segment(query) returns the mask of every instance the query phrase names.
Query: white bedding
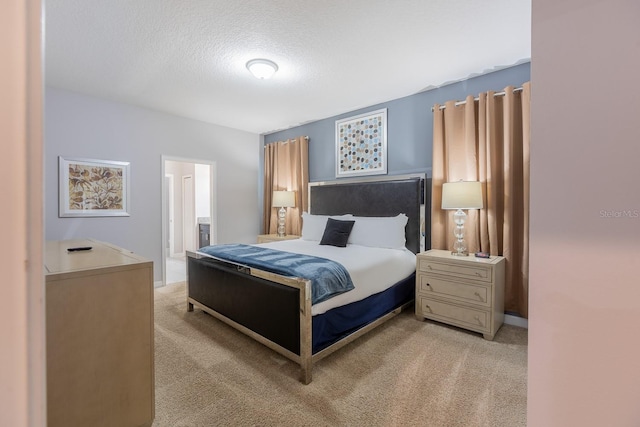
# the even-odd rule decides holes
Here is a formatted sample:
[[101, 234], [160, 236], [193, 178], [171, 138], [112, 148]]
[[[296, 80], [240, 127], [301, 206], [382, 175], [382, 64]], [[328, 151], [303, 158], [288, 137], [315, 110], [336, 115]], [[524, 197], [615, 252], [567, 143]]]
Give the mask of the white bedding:
[[349, 291], [312, 306], [312, 315], [321, 314], [333, 308], [361, 300], [369, 296], [384, 290], [415, 272], [416, 256], [406, 248], [398, 249], [377, 248], [348, 244], [345, 248], [326, 245], [319, 245], [319, 242], [299, 239], [289, 240], [265, 243], [259, 245], [274, 249], [326, 258], [340, 263], [349, 271], [355, 288]]

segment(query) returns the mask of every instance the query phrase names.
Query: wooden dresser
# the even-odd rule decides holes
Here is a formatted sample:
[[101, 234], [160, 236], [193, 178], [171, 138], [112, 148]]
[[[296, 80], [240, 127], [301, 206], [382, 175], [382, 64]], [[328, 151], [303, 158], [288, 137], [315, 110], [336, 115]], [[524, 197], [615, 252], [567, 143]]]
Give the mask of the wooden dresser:
[[417, 318], [422, 319], [427, 318], [481, 333], [488, 340], [492, 340], [504, 320], [504, 293], [505, 259], [499, 256], [493, 256], [489, 259], [478, 258], [473, 255], [467, 256], [453, 256], [449, 251], [439, 250], [431, 250], [417, 255], [416, 288], [415, 308]]
[[[46, 285], [47, 417], [49, 427], [67, 426], [151, 426], [155, 411], [154, 388], [153, 281], [153, 263], [131, 252], [109, 244], [92, 240], [46, 241], [45, 257]], [[88, 251], [67, 252], [72, 247], [92, 247]]]

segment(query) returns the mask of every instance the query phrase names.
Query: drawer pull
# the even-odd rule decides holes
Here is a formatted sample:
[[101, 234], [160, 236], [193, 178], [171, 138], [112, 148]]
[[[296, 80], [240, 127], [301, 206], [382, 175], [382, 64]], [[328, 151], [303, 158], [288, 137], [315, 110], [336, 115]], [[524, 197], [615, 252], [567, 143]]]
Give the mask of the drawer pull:
[[481, 274], [477, 271], [475, 272], [476, 276], [481, 276]]
[[479, 317], [480, 316], [475, 315], [477, 316], [474, 316], [474, 318], [478, 323], [479, 325], [484, 327], [484, 325], [481, 321]]
[[475, 294], [481, 302], [485, 302], [485, 301], [482, 297], [478, 292], [475, 292]]

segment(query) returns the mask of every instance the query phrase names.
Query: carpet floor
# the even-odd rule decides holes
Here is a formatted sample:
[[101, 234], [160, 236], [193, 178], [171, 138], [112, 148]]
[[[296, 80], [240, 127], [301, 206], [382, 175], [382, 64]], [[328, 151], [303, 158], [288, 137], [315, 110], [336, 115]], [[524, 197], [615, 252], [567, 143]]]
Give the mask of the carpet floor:
[[204, 426], [457, 426], [526, 426], [527, 362], [527, 329], [504, 324], [493, 341], [485, 341], [481, 335], [429, 321], [418, 321], [409, 309], [317, 363], [313, 370], [313, 380], [308, 386], [298, 382], [299, 366], [200, 310], [187, 313], [185, 283], [179, 283], [155, 289], [155, 357], [156, 415], [153, 427]]

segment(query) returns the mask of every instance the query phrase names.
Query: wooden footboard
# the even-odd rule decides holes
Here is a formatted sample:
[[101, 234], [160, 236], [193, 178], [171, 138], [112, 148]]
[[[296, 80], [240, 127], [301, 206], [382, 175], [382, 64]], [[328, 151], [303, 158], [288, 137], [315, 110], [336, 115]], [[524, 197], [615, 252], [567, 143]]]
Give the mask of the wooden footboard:
[[404, 308], [413, 304], [411, 301], [389, 312], [372, 322], [365, 325], [315, 354], [312, 353], [312, 344], [311, 281], [302, 279], [286, 277], [272, 273], [219, 261], [197, 253], [187, 252], [187, 310], [192, 311], [196, 307], [206, 312], [298, 364], [301, 368], [300, 380], [305, 384], [311, 383], [313, 364], [348, 344], [369, 331], [400, 313]]
[[187, 310], [192, 312], [194, 305], [297, 363], [301, 366], [301, 381], [305, 384], [310, 383], [312, 378], [311, 281], [303, 279], [286, 277], [272, 273], [216, 260], [193, 252], [187, 252]]

